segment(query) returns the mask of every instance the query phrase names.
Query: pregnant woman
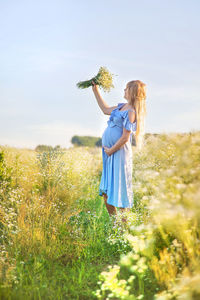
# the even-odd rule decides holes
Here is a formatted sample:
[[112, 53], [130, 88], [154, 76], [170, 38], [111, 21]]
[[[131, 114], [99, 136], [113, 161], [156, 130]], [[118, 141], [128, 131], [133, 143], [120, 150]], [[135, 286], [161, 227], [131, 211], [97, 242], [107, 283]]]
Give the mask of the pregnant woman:
[[[146, 113], [146, 84], [139, 80], [135, 80], [127, 83], [124, 93], [124, 97], [128, 103], [119, 103], [115, 106], [109, 107], [102, 98], [99, 92], [98, 87], [94, 82], [92, 88], [98, 104], [100, 108], [105, 115], [110, 115], [109, 119], [107, 123], [108, 125], [102, 136], [102, 152], [103, 168], [99, 190], [99, 195], [104, 197], [105, 204], [109, 215], [117, 214], [116, 208], [119, 208], [122, 213], [125, 209], [129, 210], [133, 205], [132, 174], [132, 136], [134, 133], [136, 140], [136, 147], [141, 148], [144, 132], [144, 125]], [[126, 218], [122, 218], [122, 221], [126, 222]]]

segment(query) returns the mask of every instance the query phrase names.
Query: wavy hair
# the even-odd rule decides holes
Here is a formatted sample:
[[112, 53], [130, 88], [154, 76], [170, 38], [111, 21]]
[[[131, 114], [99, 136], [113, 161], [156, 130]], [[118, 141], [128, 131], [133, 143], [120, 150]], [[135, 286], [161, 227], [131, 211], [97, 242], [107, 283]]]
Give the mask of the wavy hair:
[[134, 107], [136, 111], [136, 115], [137, 127], [135, 135], [136, 141], [136, 148], [141, 149], [143, 145], [145, 131], [146, 111], [146, 84], [139, 80], [134, 80], [127, 83], [128, 95], [129, 100], [130, 98], [130, 103], [132, 107]]

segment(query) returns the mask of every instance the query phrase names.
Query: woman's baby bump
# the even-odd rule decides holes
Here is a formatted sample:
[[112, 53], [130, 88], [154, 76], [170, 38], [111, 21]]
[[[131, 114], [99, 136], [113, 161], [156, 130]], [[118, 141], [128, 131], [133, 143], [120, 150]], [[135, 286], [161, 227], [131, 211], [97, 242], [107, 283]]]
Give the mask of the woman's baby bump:
[[117, 142], [122, 135], [123, 133], [123, 128], [121, 128], [117, 126], [112, 127], [108, 126], [105, 130], [102, 136], [102, 146], [111, 147]]

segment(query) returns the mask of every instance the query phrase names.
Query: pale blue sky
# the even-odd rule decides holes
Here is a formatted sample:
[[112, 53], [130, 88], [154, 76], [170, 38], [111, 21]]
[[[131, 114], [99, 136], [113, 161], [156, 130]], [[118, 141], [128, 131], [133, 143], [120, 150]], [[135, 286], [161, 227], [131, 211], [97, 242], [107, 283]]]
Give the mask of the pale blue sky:
[[131, 80], [139, 79], [147, 84], [147, 108], [146, 131], [151, 133], [184, 132], [200, 129], [200, 20], [199, 16], [200, 8], [200, 0], [170, 0], [166, 1], [154, 0], [120, 0], [103, 0], [99, 1], [81, 0], [73, 1], [65, 0], [31, 0], [6, 1], [0, 0], [0, 128], [0, 144], [18, 147], [26, 147], [34, 149], [38, 144], [59, 145], [66, 147], [71, 146], [70, 142], [72, 135], [84, 135], [101, 136], [107, 125], [108, 116], [103, 115], [96, 101], [91, 88], [84, 90], [77, 89], [76, 82], [88, 79], [96, 75], [101, 66], [106, 66], [110, 72], [117, 75], [114, 79], [115, 88], [109, 93], [105, 93], [100, 89], [101, 95], [110, 107], [127, 100], [123, 98], [125, 84]]

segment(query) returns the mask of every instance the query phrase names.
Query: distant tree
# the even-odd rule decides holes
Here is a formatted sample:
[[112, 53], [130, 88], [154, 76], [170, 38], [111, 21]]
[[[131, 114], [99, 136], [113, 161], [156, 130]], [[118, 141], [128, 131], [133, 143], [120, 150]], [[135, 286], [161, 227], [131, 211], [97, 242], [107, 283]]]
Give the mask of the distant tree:
[[95, 145], [98, 147], [102, 147], [102, 140], [103, 139], [99, 138], [96, 143]]
[[81, 141], [79, 136], [73, 136], [71, 140], [71, 143], [75, 145], [81, 146]]
[[77, 136], [77, 135], [72, 137], [71, 142], [74, 146], [90, 146], [88, 147], [100, 146], [101, 142], [101, 139], [99, 137], [87, 136]]
[[57, 145], [54, 147], [50, 145], [38, 145], [35, 149], [35, 151], [40, 152], [45, 151], [56, 150], [60, 150], [61, 149], [60, 145]]
[[[102, 147], [102, 138], [95, 137], [89, 136], [80, 136], [76, 135], [72, 137], [71, 142], [74, 146], [81, 146], [98, 147]], [[144, 139], [148, 139], [148, 137], [153, 136], [162, 138], [162, 134], [156, 133], [145, 133], [144, 138]], [[132, 135], [132, 146], [136, 146], [136, 139], [134, 135]], [[163, 136], [165, 136], [164, 134]]]
[[60, 145], [56, 145], [54, 148], [54, 150], [61, 150], [61, 146]]

